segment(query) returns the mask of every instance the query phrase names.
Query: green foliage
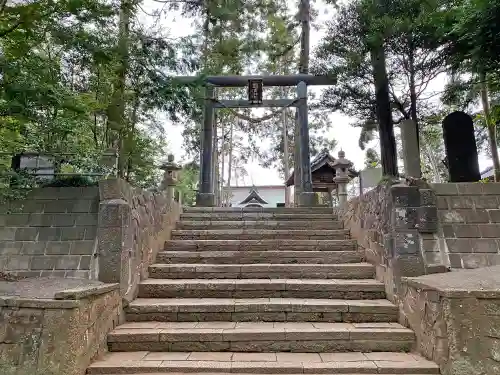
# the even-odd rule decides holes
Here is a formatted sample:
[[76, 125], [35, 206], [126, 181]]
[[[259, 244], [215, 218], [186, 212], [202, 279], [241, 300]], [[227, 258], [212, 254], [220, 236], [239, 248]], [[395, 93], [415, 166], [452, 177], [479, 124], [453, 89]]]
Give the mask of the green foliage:
[[364, 164], [367, 169], [380, 167], [381, 161], [380, 162], [380, 157], [376, 150], [375, 150], [371, 148], [367, 148], [365, 152], [365, 160]]
[[191, 206], [195, 204], [196, 198], [196, 193], [199, 177], [199, 167], [193, 163], [185, 165], [180, 173], [179, 180], [176, 188], [182, 196], [182, 200], [183, 204], [187, 206]]
[[24, 171], [15, 172], [5, 168], [0, 168], [0, 206], [6, 205], [11, 201], [25, 198], [31, 189], [36, 186], [36, 180], [29, 174]]
[[[102, 0], [35, 0], [30, 2], [1, 2], [0, 9], [0, 124], [0, 172], [8, 182], [15, 178], [10, 171], [10, 160], [13, 155], [25, 151], [43, 152], [58, 155], [70, 155], [71, 162], [62, 166], [66, 173], [102, 173], [100, 162], [102, 153], [110, 146], [110, 103], [124, 109], [120, 135], [120, 154], [123, 160], [123, 177], [135, 185], [145, 187], [157, 186], [159, 181], [158, 160], [165, 155], [166, 141], [162, 125], [157, 119], [160, 111], [174, 121], [193, 113], [195, 105], [191, 96], [192, 88], [173, 85], [169, 74], [196, 70], [196, 63], [191, 56], [192, 50], [185, 41], [168, 39], [157, 27], [144, 27], [135, 21], [131, 23], [125, 44], [119, 44], [118, 4]], [[127, 67], [122, 78], [125, 83], [123, 96], [116, 97], [117, 78], [123, 61], [122, 46], [126, 47]], [[29, 184], [9, 182], [0, 187], [0, 197], [15, 196], [15, 189], [23, 189]], [[84, 178], [56, 180], [52, 184], [86, 184]], [[134, 17], [139, 1], [135, 1], [130, 10]], [[127, 6], [128, 0], [122, 0], [122, 6]]]
[[71, 176], [65, 177], [57, 178], [47, 183], [40, 185], [43, 187], [78, 187], [97, 186], [97, 182], [96, 180], [86, 176]]
[[380, 39], [385, 47], [392, 114], [395, 124], [410, 118], [417, 122], [427, 110], [427, 104], [421, 98], [426, 96], [425, 91], [430, 81], [444, 71], [444, 56], [434, 36], [436, 32], [431, 15], [438, 10], [440, 5], [438, 1], [400, 0], [389, 2], [366, 2], [359, 0], [340, 6], [336, 17], [328, 23], [326, 36], [320, 43], [313, 66], [314, 72], [338, 76], [338, 84], [326, 90], [320, 104], [333, 110], [337, 110], [355, 119], [353, 125], [362, 128], [359, 142], [362, 149], [373, 139], [377, 126], [376, 106], [372, 65], [370, 54], [371, 45]]
[[470, 61], [475, 69], [484, 69], [497, 71], [500, 63], [500, 43], [497, 36], [500, 34], [500, 0], [461, 0], [463, 1], [453, 2], [444, 14], [449, 21], [449, 27], [446, 31], [445, 36], [448, 42], [449, 52], [449, 60], [455, 67], [462, 64], [463, 61]]

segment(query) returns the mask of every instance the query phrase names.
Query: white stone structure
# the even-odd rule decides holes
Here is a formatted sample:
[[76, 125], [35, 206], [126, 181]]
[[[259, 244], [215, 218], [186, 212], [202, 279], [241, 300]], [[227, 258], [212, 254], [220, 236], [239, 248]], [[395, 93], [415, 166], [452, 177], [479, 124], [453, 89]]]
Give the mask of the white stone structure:
[[238, 207], [273, 207], [284, 206], [285, 202], [285, 185], [268, 185], [264, 186], [243, 186], [223, 187], [223, 203], [225, 206]]

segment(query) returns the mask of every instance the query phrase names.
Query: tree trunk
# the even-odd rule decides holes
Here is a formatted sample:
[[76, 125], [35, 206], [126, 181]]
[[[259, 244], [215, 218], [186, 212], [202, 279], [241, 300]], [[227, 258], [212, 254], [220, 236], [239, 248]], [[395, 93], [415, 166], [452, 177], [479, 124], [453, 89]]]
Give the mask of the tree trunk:
[[489, 141], [491, 152], [494, 170], [494, 178], [495, 182], [500, 182], [500, 164], [497, 145], [496, 138], [496, 124], [492, 121], [490, 107], [487, 83], [487, 78], [485, 72], [481, 70], [480, 76], [480, 80], [481, 98], [484, 115], [489, 137]]
[[[284, 149], [283, 164], [285, 182], [287, 181], [290, 175], [289, 159], [288, 140], [288, 134], [287, 121], [286, 110], [282, 112], [283, 136], [283, 145]], [[285, 206], [290, 208], [290, 189], [285, 185]]]
[[442, 181], [438, 166], [437, 165], [435, 156], [431, 150], [431, 148], [428, 143], [423, 133], [422, 135], [422, 141], [421, 143], [423, 151], [426, 155], [429, 161], [433, 174], [435, 183], [441, 183]]
[[[93, 133], [93, 138], [96, 150], [97, 149], [99, 149], [98, 130], [98, 118], [97, 111], [94, 111], [93, 116], [94, 114], [94, 122], [92, 131]], [[98, 88], [100, 84], [100, 73], [99, 68], [97, 68], [96, 73], [96, 79], [97, 81], [95, 93], [95, 100], [97, 104], [99, 101], [99, 92]]]
[[412, 36], [410, 36], [409, 41], [409, 52], [408, 56], [409, 60], [409, 77], [410, 99], [410, 112], [411, 118], [416, 128], [417, 140], [417, 147], [419, 147], [420, 143], [419, 125], [418, 121], [417, 108], [417, 99], [415, 79], [415, 52], [413, 44]]
[[385, 59], [385, 54], [382, 40], [378, 43], [372, 45], [370, 53], [374, 79], [376, 103], [376, 109], [379, 126], [379, 133], [381, 148], [381, 162], [384, 176], [394, 177], [398, 177], [397, 156], [396, 144], [395, 140], [392, 117], [390, 100], [389, 99], [389, 87]]
[[[310, 40], [310, 0], [301, 0], [299, 7], [299, 15], [302, 26], [300, 42], [299, 73], [304, 74], [308, 74], [309, 70]], [[302, 174], [301, 169], [300, 146], [300, 127], [298, 119], [298, 112], [296, 109], [295, 116], [294, 143], [294, 204], [298, 206], [299, 197], [301, 190], [301, 183], [302, 185], [301, 176]]]
[[300, 7], [299, 11], [302, 25], [301, 36], [301, 47], [299, 65], [299, 73], [308, 74], [309, 70], [310, 41], [310, 4], [309, 0], [301, 0]]
[[[285, 183], [285, 207], [291, 207], [291, 188], [286, 186], [286, 182], [290, 176], [290, 156], [289, 143], [288, 124], [288, 120], [287, 111], [285, 108], [282, 113], [282, 117], [283, 147], [283, 167]], [[286, 62], [290, 60], [289, 52], [283, 56], [282, 65], [282, 74], [286, 75], [286, 74], [290, 73], [289, 64]], [[281, 96], [283, 99], [286, 98], [290, 90], [284, 87], [281, 87]], [[295, 96], [295, 93], [292, 94]]]
[[219, 169], [218, 154], [219, 156], [218, 149], [218, 145], [217, 122], [217, 116], [215, 116], [214, 126], [213, 133], [213, 141], [212, 139], [213, 144], [212, 167], [213, 174], [212, 177], [214, 193], [215, 206], [218, 206], [218, 198], [219, 188], [218, 175]]
[[136, 92], [135, 95], [133, 107], [131, 117], [130, 128], [127, 129], [127, 136], [126, 141], [124, 144], [124, 152], [126, 156], [126, 172], [125, 176], [127, 181], [131, 180], [130, 179], [130, 175], [133, 171], [132, 158], [131, 152], [133, 149], [135, 127], [138, 121], [138, 114], [140, 103], [139, 97], [139, 93]]
[[220, 193], [220, 204], [224, 203], [224, 190], [225, 166], [226, 146], [225, 135], [225, 125], [223, 121], [221, 124], [221, 141], [220, 154], [221, 160], [220, 165], [221, 163], [220, 182], [219, 186], [220, 185], [219, 189]]
[[228, 173], [227, 184], [226, 195], [225, 200], [226, 198], [226, 204], [228, 205], [231, 198], [231, 193], [232, 195], [231, 188], [232, 167], [233, 159], [233, 132], [234, 124], [232, 121], [230, 124], [229, 145], [229, 150], [228, 169]]
[[210, 14], [209, 0], [205, 0], [204, 4], [205, 6], [205, 17], [203, 25], [203, 35], [202, 56], [201, 67], [204, 72], [206, 73], [207, 68], [208, 56], [209, 32], [210, 19], [211, 13]]
[[125, 95], [126, 79], [128, 68], [128, 52], [130, 19], [133, 11], [134, 3], [130, 0], [122, 0], [120, 5], [119, 28], [117, 50], [119, 61], [115, 74], [114, 90], [108, 110], [108, 126], [111, 130], [110, 135], [110, 139], [108, 140], [109, 146], [114, 147], [119, 152], [118, 169], [118, 176], [123, 178], [126, 156], [123, 149], [123, 140], [125, 121]]

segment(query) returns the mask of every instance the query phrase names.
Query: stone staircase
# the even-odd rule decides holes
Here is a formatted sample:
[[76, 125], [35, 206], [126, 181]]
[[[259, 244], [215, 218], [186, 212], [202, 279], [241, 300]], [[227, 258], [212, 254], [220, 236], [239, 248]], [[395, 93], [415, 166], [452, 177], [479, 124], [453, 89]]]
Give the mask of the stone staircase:
[[397, 307], [385, 299], [384, 285], [374, 279], [374, 267], [365, 262], [355, 243], [328, 209], [321, 208], [269, 209], [209, 209], [189, 208], [182, 214], [181, 221], [150, 271], [150, 278], [141, 283], [139, 297], [126, 308], [126, 323], [118, 327], [108, 335], [109, 354], [89, 367], [88, 374], [200, 373], [308, 374], [439, 374], [439, 368], [433, 363], [410, 352], [415, 341], [413, 332], [397, 323]]

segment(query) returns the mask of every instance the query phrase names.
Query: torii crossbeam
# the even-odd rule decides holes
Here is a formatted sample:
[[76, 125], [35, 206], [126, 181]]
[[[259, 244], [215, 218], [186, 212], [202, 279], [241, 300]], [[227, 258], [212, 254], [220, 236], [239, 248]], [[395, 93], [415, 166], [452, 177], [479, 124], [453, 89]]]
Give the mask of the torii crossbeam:
[[[204, 84], [209, 84], [220, 87], [243, 87], [247, 86], [250, 80], [262, 80], [263, 86], [276, 86], [280, 87], [287, 86], [296, 86], [300, 82], [304, 82], [307, 86], [318, 85], [332, 85], [336, 83], [336, 78], [332, 76], [324, 76], [304, 74], [296, 74], [294, 75], [283, 75], [231, 76], [207, 76], [202, 79]], [[173, 78], [173, 82], [181, 84], [189, 84], [194, 83], [200, 80], [200, 77], [192, 76], [181, 76]]]
[[[197, 206], [213, 207], [215, 202], [213, 175], [213, 152], [214, 108], [226, 108], [297, 107], [300, 133], [300, 147], [299, 168], [295, 169], [300, 172], [300, 180], [301, 191], [299, 199], [299, 206], [313, 206], [315, 201], [312, 185], [310, 158], [308, 120], [307, 85], [332, 85], [336, 83], [335, 77], [327, 76], [319, 76], [304, 74], [290, 75], [242, 76], [209, 76], [202, 78], [194, 76], [174, 77], [173, 84], [193, 84], [201, 80], [205, 90], [204, 115], [201, 142], [201, 165], [199, 190], [196, 202]], [[297, 99], [262, 100], [262, 86], [297, 86]], [[248, 100], [217, 100], [214, 96], [214, 87], [244, 87], [248, 85]]]

